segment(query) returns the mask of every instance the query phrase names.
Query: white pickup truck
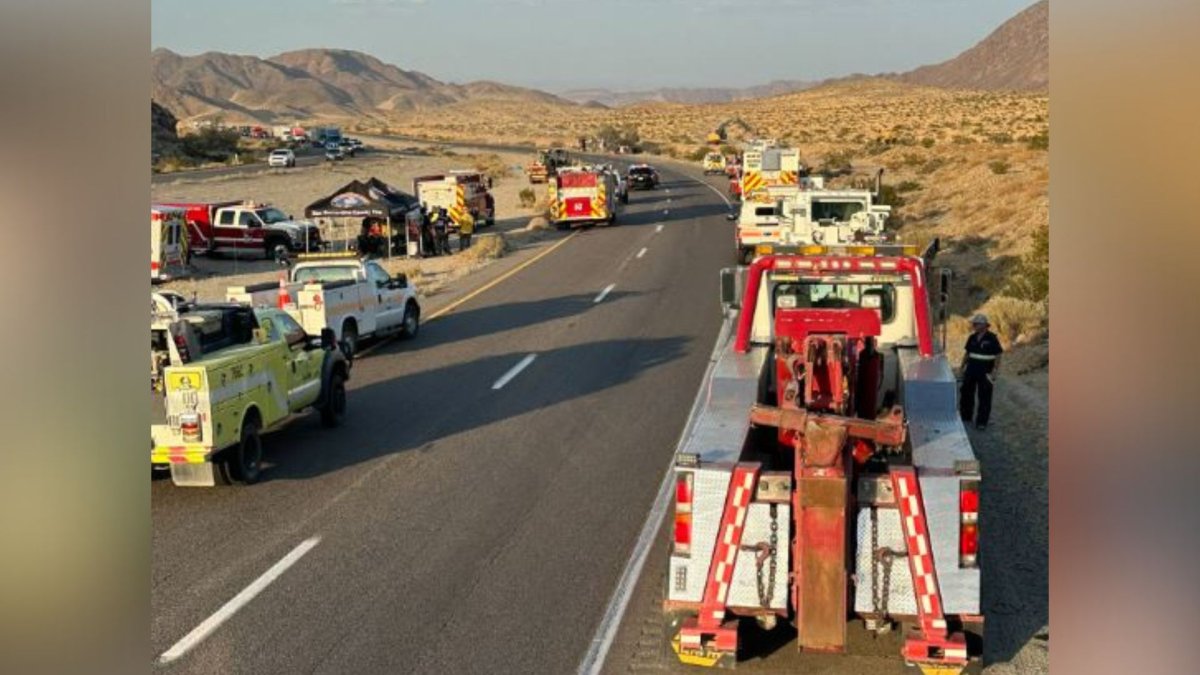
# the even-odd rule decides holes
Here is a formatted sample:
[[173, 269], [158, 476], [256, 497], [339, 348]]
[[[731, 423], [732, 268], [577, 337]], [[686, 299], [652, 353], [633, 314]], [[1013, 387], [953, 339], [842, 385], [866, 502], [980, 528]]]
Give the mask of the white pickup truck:
[[[230, 287], [226, 295], [226, 301], [262, 306], [283, 307], [309, 334], [319, 334], [322, 328], [331, 328], [348, 356], [353, 357], [361, 339], [398, 333], [407, 338], [415, 337], [419, 329], [421, 311], [416, 291], [404, 275], [392, 277], [378, 262], [340, 254], [317, 254], [309, 256], [302, 255], [299, 262], [291, 268], [288, 282], [282, 285], [276, 282]], [[284, 288], [288, 292], [281, 302], [281, 295]]]

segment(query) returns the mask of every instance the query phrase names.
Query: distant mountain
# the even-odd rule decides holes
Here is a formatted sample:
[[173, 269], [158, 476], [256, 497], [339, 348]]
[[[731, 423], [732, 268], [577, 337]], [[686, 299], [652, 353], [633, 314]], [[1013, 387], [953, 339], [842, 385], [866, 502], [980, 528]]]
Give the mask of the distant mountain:
[[1025, 90], [1040, 91], [1049, 89], [1049, 0], [1041, 0], [1007, 21], [976, 45], [954, 58], [939, 64], [925, 66], [893, 77], [903, 82], [936, 87], [993, 90]]
[[178, 120], [169, 110], [152, 100], [151, 105], [151, 153], [160, 153], [174, 148], [178, 141], [176, 126]]
[[400, 111], [422, 110], [457, 103], [482, 103], [496, 101], [575, 105], [569, 101], [540, 91], [485, 81], [458, 84], [444, 83], [417, 71], [406, 71], [366, 54], [350, 50], [310, 49], [288, 52], [266, 59], [251, 56], [210, 52], [195, 56], [183, 56], [162, 47], [151, 52], [151, 97], [184, 119], [222, 114], [230, 121], [253, 121], [268, 122], [298, 118], [377, 117]]
[[691, 104], [724, 103], [771, 96], [795, 92], [815, 86], [813, 82], [790, 80], [777, 80], [766, 84], [741, 88], [661, 88], [649, 90], [627, 91], [614, 91], [606, 89], [577, 89], [560, 93], [561, 97], [581, 104], [598, 103], [608, 107], [617, 107], [649, 102], [659, 102]]

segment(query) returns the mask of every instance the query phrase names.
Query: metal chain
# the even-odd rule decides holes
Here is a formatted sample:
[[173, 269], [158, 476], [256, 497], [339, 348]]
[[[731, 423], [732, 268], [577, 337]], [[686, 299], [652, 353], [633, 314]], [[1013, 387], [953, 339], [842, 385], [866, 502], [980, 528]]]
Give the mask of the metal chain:
[[[777, 504], [771, 503], [770, 508], [771, 520], [769, 542], [762, 542], [752, 547], [746, 546], [742, 549], [756, 551], [756, 578], [758, 597], [762, 607], [769, 608], [773, 597], [775, 587], [777, 568], [778, 525], [777, 512]], [[763, 572], [763, 564], [768, 561], [768, 582], [764, 587]]]
[[[873, 610], [885, 621], [890, 619], [889, 607], [891, 579], [894, 559], [907, 553], [886, 547], [880, 547], [878, 541], [878, 509], [871, 506], [871, 536], [872, 558], [871, 566]], [[883, 580], [881, 589], [879, 581], [879, 566], [883, 566]]]

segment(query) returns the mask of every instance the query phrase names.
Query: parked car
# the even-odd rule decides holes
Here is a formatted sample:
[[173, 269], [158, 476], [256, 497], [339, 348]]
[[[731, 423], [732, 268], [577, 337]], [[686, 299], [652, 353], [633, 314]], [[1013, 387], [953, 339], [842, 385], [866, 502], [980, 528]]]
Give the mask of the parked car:
[[325, 161], [339, 161], [345, 159], [346, 153], [338, 143], [334, 142], [330, 142], [325, 145]]
[[271, 151], [268, 157], [268, 165], [271, 167], [294, 167], [296, 163], [296, 156], [293, 150], [286, 148], [279, 148]]

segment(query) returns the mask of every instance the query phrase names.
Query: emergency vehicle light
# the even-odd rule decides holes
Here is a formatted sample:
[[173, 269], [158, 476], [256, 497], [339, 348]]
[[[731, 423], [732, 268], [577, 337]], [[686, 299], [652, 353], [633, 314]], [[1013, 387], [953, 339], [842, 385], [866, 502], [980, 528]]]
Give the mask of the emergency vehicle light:
[[960, 568], [973, 568], [978, 567], [978, 522], [979, 498], [979, 483], [975, 480], [965, 480], [960, 483]]
[[673, 554], [681, 556], [690, 556], [692, 532], [693, 472], [686, 471], [676, 474], [675, 497], [674, 541]]

